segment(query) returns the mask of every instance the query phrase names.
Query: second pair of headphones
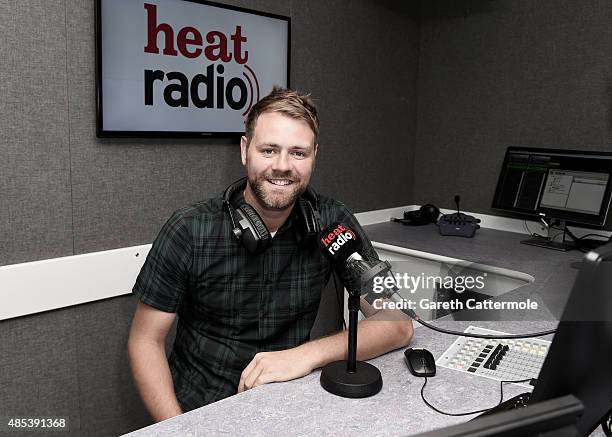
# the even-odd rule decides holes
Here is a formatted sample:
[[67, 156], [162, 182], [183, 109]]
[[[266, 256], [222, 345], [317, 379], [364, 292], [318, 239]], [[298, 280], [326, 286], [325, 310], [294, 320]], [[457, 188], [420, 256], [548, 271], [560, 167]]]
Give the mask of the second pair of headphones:
[[[262, 253], [271, 245], [272, 237], [268, 229], [258, 213], [252, 206], [245, 202], [235, 208], [230, 203], [235, 193], [246, 188], [246, 178], [242, 178], [225, 189], [223, 196], [223, 203], [229, 214], [232, 225], [232, 231], [237, 240], [252, 254]], [[295, 218], [297, 222], [296, 227], [296, 237], [300, 245], [309, 246], [314, 245], [321, 230], [318, 209], [318, 197], [312, 188], [308, 187], [306, 191], [298, 198], [294, 207]]]
[[439, 217], [440, 213], [439, 208], [434, 205], [430, 204], [426, 204], [421, 206], [419, 210], [413, 211], [405, 211], [403, 219], [393, 219], [393, 221], [400, 222], [405, 225], [418, 226], [427, 224], [432, 223], [436, 223]]

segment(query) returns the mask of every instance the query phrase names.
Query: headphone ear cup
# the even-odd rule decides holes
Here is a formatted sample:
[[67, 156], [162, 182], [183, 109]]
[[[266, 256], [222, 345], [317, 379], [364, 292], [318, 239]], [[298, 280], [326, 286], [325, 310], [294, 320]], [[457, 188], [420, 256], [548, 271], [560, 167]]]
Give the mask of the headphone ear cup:
[[404, 220], [407, 222], [404, 224], [413, 225], [420, 225], [422, 218], [420, 209], [415, 211], [408, 211], [404, 212]]
[[249, 252], [255, 254], [260, 253], [269, 247], [271, 240], [271, 236], [262, 219], [253, 207], [245, 203], [245, 204], [239, 206], [235, 213], [238, 220], [238, 225], [242, 233], [240, 239], [240, 241]]
[[426, 204], [420, 207], [421, 216], [428, 219], [430, 223], [436, 222], [440, 214], [440, 212], [439, 208], [432, 204]]
[[408, 211], [404, 212], [404, 224], [414, 226], [419, 226], [428, 224], [436, 222], [439, 215], [439, 209], [433, 205], [429, 204], [421, 206], [419, 210], [413, 211]]
[[299, 223], [297, 235], [296, 235], [299, 243], [305, 246], [314, 244], [321, 230], [320, 222], [318, 218], [318, 214], [309, 201], [300, 197], [297, 202], [298, 210], [297, 219]]

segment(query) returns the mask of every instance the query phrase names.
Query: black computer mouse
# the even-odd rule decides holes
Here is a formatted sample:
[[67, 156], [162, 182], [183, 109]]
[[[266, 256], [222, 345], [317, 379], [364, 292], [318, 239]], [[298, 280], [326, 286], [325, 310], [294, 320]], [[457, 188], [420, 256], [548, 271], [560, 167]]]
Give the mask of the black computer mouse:
[[435, 376], [436, 372], [436, 366], [434, 357], [427, 349], [418, 349], [408, 348], [404, 353], [405, 360], [409, 370], [414, 376], [427, 377]]

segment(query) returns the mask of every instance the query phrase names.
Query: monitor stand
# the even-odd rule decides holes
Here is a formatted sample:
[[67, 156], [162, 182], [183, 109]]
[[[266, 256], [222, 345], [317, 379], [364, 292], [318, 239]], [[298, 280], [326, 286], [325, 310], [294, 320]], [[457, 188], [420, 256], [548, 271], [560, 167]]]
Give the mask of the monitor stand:
[[535, 237], [528, 239], [520, 241], [520, 243], [560, 251], [567, 251], [572, 250], [576, 248], [576, 244], [573, 242], [569, 242], [565, 240], [566, 232], [566, 226], [565, 221], [560, 221], [560, 225], [562, 229], [563, 234], [562, 241], [558, 242], [553, 241], [553, 237], [550, 236], [550, 229], [548, 229], [548, 237]]
[[548, 238], [544, 237], [535, 237], [530, 239], [520, 241], [520, 243], [528, 245], [536, 246], [560, 251], [567, 251], [575, 249], [575, 245], [573, 243], [565, 242], [556, 242], [552, 241]]

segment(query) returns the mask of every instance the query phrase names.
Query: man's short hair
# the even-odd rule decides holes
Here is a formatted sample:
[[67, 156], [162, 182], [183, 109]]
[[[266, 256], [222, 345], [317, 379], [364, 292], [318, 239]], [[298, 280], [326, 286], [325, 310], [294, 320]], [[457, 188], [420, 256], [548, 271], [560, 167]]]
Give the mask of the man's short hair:
[[255, 127], [257, 120], [261, 114], [269, 112], [275, 112], [280, 113], [296, 120], [303, 121], [308, 124], [314, 134], [314, 145], [318, 143], [319, 123], [316, 107], [309, 94], [304, 94], [294, 90], [275, 86], [270, 94], [259, 101], [252, 107], [247, 116], [246, 123], [246, 130], [245, 135], [249, 144], [254, 134]]

